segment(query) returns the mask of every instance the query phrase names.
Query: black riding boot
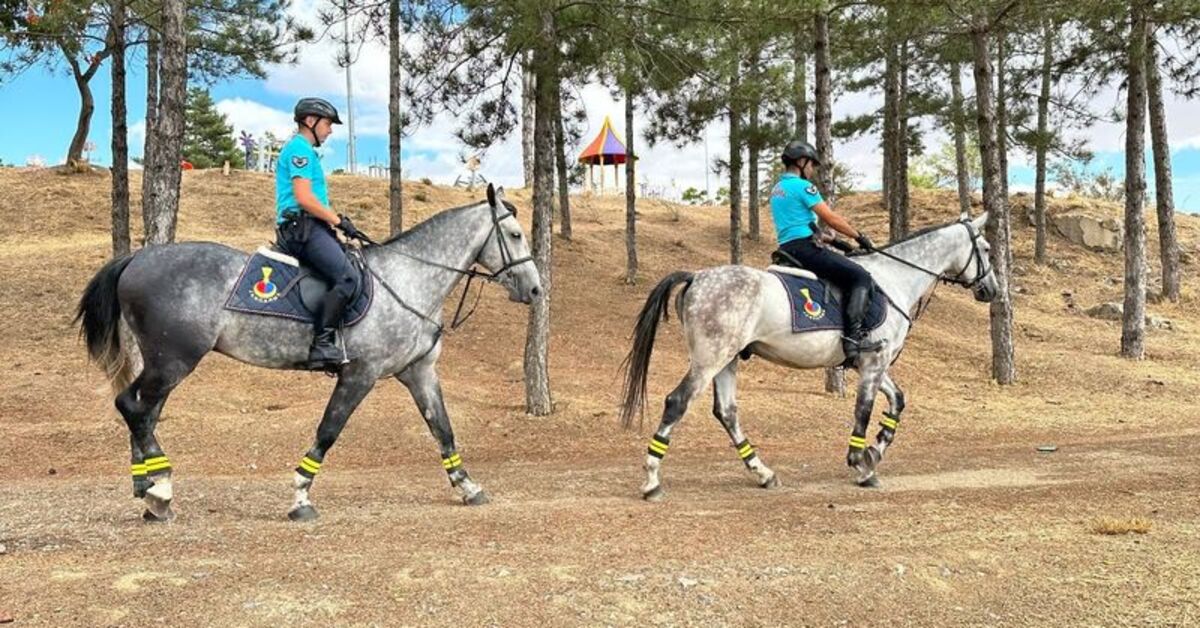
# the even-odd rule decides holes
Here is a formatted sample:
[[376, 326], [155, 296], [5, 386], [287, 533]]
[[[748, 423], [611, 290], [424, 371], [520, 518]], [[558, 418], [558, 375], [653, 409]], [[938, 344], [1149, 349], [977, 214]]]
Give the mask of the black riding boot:
[[868, 353], [877, 351], [882, 348], [882, 342], [867, 340], [867, 333], [864, 329], [864, 322], [866, 317], [871, 295], [871, 286], [865, 287], [856, 287], [850, 290], [847, 300], [845, 313], [846, 319], [845, 334], [842, 341], [847, 363], [852, 365], [861, 353]]
[[327, 293], [323, 305], [319, 325], [315, 331], [314, 338], [309, 354], [308, 367], [313, 370], [337, 371], [347, 360], [343, 349], [337, 343], [337, 328], [342, 319], [347, 300], [335, 289]]

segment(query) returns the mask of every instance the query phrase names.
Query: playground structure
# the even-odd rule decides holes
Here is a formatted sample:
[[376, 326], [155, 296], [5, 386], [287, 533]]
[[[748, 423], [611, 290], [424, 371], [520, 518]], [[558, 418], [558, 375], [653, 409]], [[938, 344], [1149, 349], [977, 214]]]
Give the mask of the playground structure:
[[[616, 193], [624, 190], [624, 186], [621, 181], [619, 167], [628, 161], [626, 145], [614, 132], [610, 118], [606, 115], [600, 130], [596, 137], [584, 148], [577, 161], [588, 165], [588, 182], [586, 191], [593, 194], [607, 194], [604, 166], [612, 165], [614, 174], [614, 184], [611, 192]], [[595, 173], [596, 166], [600, 167], [600, 179], [599, 190], [596, 186]]]
[[454, 187], [464, 187], [468, 190], [472, 190], [477, 183], [487, 183], [487, 179], [477, 172], [481, 169], [481, 158], [479, 154], [475, 154], [464, 160], [464, 171], [457, 176], [454, 182]]

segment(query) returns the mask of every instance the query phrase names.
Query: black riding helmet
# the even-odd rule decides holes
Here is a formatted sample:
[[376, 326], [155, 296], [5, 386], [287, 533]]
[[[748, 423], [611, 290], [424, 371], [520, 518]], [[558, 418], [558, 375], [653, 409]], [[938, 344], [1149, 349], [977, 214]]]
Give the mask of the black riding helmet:
[[796, 140], [787, 144], [781, 155], [781, 159], [785, 166], [793, 164], [798, 164], [801, 159], [806, 159], [817, 165], [821, 164], [817, 151], [811, 144], [803, 141]]
[[320, 141], [316, 136], [315, 125], [310, 126], [305, 124], [305, 118], [309, 116], [329, 119], [334, 124], [343, 124], [336, 109], [331, 103], [323, 99], [310, 97], [299, 100], [294, 109], [294, 120], [309, 129], [313, 134], [316, 145], [320, 147]]

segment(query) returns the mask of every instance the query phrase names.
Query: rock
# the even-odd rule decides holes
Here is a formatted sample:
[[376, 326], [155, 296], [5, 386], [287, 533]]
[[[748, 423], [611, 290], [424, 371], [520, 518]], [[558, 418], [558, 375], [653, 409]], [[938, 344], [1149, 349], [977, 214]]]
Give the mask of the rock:
[[13, 623], [15, 620], [12, 614], [4, 610], [0, 610], [0, 624], [4, 624]]
[[1120, 320], [1123, 315], [1123, 306], [1119, 303], [1110, 302], [1098, 304], [1084, 311], [1090, 317], [1105, 320]]
[[7, 548], [5, 544], [0, 544], [0, 555], [5, 555], [7, 552]]
[[683, 576], [679, 576], [677, 580], [680, 585], [685, 589], [693, 587], [700, 583], [699, 581], [694, 579]]
[[1081, 213], [1070, 212], [1053, 216], [1052, 223], [1056, 231], [1067, 240], [1093, 250], [1109, 252], [1116, 252], [1121, 250], [1123, 245], [1123, 222], [1118, 220], [1098, 218]]
[[1167, 318], [1155, 315], [1146, 315], [1146, 325], [1152, 329], [1167, 330], [1174, 330], [1173, 322]]

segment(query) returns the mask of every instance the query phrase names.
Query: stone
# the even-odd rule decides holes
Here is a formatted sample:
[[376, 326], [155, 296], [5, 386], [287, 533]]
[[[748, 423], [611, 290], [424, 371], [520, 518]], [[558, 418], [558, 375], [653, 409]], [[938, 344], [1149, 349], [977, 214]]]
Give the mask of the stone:
[[1152, 329], [1167, 330], [1173, 330], [1174, 328], [1173, 322], [1167, 318], [1155, 315], [1147, 315], [1146, 320], [1146, 325]]
[[1105, 320], [1121, 320], [1123, 313], [1123, 304], [1112, 302], [1098, 304], [1084, 311], [1090, 317]]
[[1107, 252], [1117, 252], [1123, 249], [1123, 221], [1109, 218], [1098, 218], [1083, 213], [1071, 212], [1053, 216], [1052, 223], [1055, 229], [1060, 235], [1073, 243], [1080, 245], [1092, 250]]

